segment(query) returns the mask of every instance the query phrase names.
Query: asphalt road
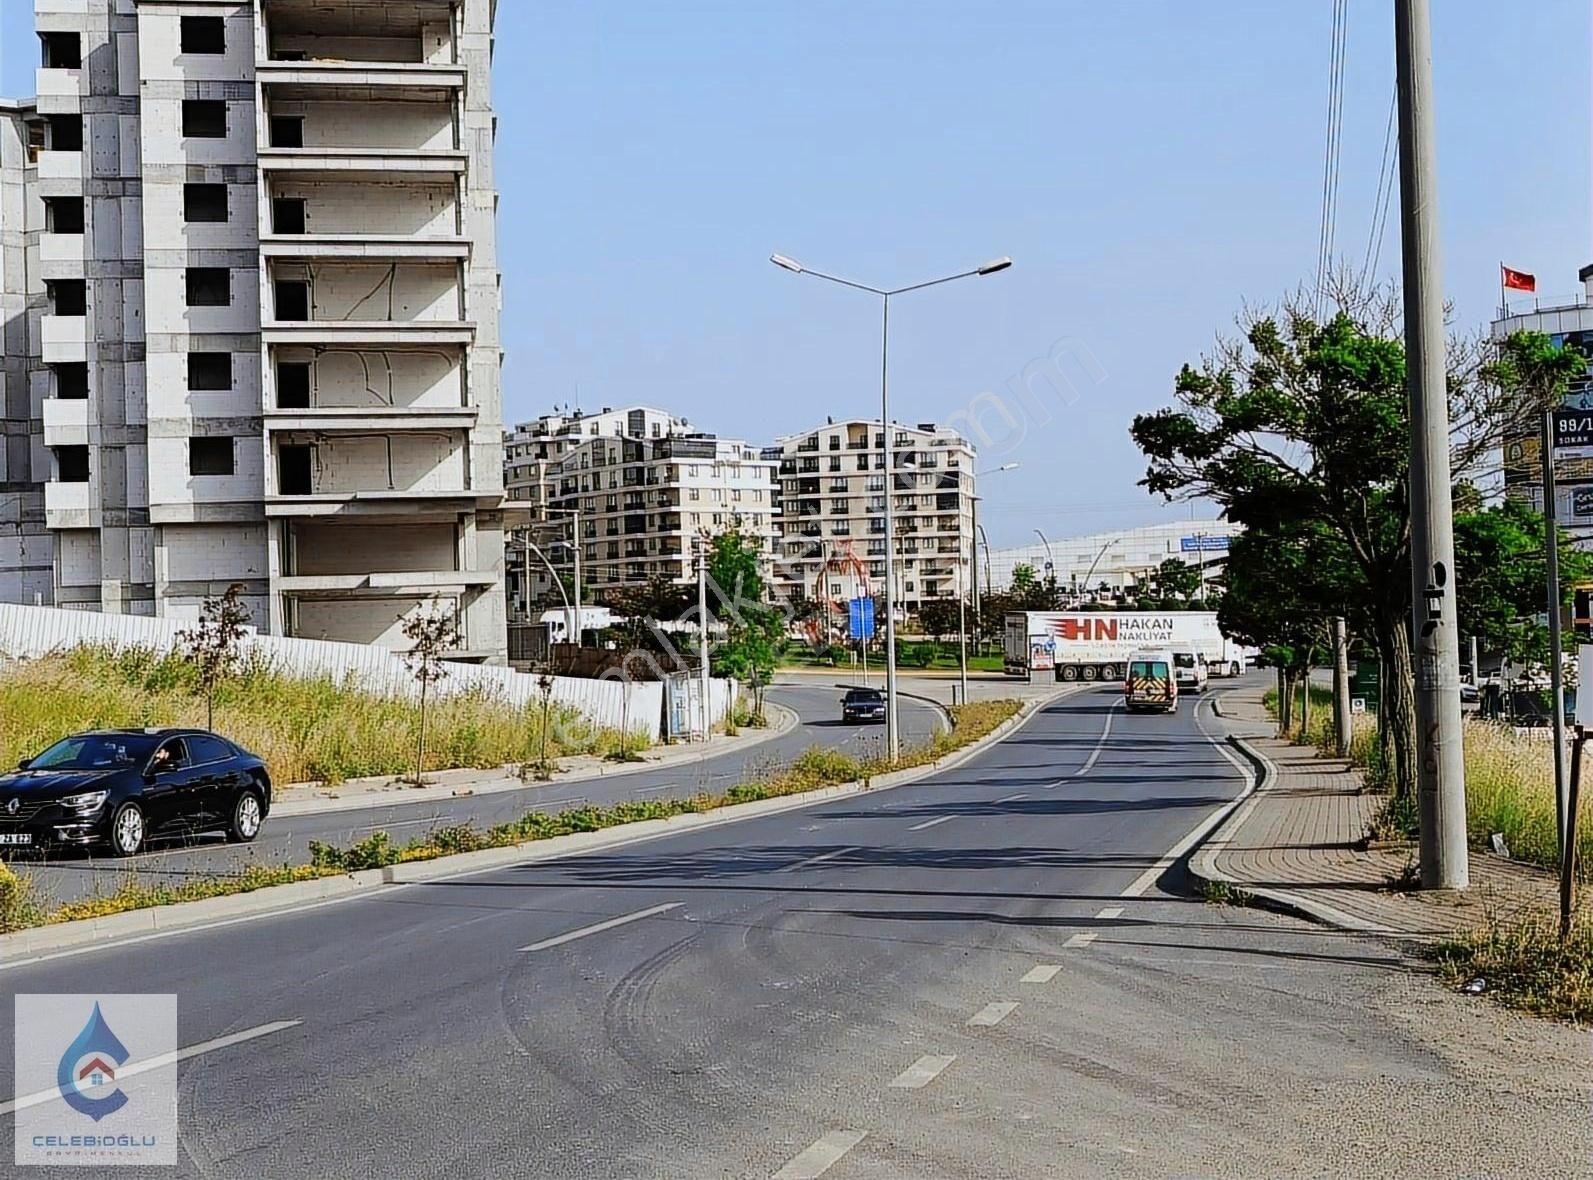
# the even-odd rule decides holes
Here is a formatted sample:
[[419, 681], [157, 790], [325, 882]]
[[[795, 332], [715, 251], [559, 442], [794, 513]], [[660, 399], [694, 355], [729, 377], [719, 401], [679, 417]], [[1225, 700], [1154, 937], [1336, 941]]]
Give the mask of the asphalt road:
[[[534, 785], [522, 790], [329, 812], [268, 818], [256, 840], [248, 845], [230, 845], [220, 833], [153, 840], [148, 853], [124, 860], [98, 852], [67, 850], [48, 858], [12, 857], [13, 863], [30, 875], [42, 897], [61, 902], [111, 890], [132, 874], [145, 883], [179, 883], [185, 879], [238, 872], [250, 864], [274, 866], [308, 861], [310, 841], [346, 845], [385, 829], [399, 842], [434, 829], [469, 823], [485, 828], [514, 819], [533, 809], [554, 813], [587, 804], [610, 804], [631, 799], [664, 799], [726, 788], [785, 765], [813, 746], [839, 749], [863, 758], [883, 753], [884, 726], [846, 724], [839, 720], [841, 688], [814, 684], [768, 688], [768, 698], [795, 711], [802, 722], [790, 732], [743, 750], [590, 779]], [[939, 712], [928, 704], [904, 696], [900, 700], [902, 742], [909, 745], [925, 742], [942, 724]]]
[[[1259, 912], [1210, 906], [1169, 893], [1179, 871], [1168, 850], [1243, 788], [1243, 776], [1206, 735], [1217, 723], [1188, 699], [1175, 716], [1125, 716], [1109, 689], [1068, 698], [959, 767], [914, 784], [590, 855], [387, 890], [376, 897], [7, 968], [0, 979], [9, 992], [177, 992], [183, 1044], [300, 1022], [185, 1061], [180, 1072], [183, 1177], [756, 1177], [901, 1180], [907, 1177], [1580, 1175], [1592, 1157], [1586, 1034], [1500, 1016], [1488, 1004], [1447, 995], [1385, 944], [1342, 937]], [[0, 1022], [0, 1062], [11, 1059], [9, 1022]]]

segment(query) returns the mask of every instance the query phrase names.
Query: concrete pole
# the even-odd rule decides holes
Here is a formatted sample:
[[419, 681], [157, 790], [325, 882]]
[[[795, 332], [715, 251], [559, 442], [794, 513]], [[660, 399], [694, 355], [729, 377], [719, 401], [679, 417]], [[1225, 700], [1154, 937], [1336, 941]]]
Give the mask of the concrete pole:
[[704, 742], [709, 740], [711, 731], [709, 705], [710, 701], [710, 671], [706, 580], [707, 564], [707, 544], [705, 538], [699, 537], [697, 541], [698, 549], [697, 573], [698, 577], [699, 671], [702, 728], [701, 735]]
[[966, 596], [963, 577], [959, 577], [958, 595], [959, 613], [959, 635], [960, 641], [959, 664], [960, 698], [963, 705], [968, 704], [968, 686]]
[[572, 626], [568, 636], [568, 641], [579, 647], [582, 643], [581, 562], [580, 514], [578, 509], [571, 509], [572, 528], [573, 587]]
[[1338, 756], [1345, 758], [1349, 756], [1353, 731], [1353, 720], [1350, 697], [1348, 649], [1345, 618], [1336, 617], [1333, 622], [1334, 666], [1334, 699]]
[[1563, 858], [1566, 845], [1566, 786], [1563, 662], [1563, 642], [1561, 622], [1561, 601], [1558, 560], [1558, 532], [1555, 500], [1556, 482], [1554, 455], [1553, 408], [1547, 408], [1542, 417], [1541, 465], [1545, 526], [1546, 592], [1550, 644], [1550, 670], [1554, 775], [1558, 854]]
[[1428, 889], [1465, 889], [1469, 883], [1459, 679], [1446, 361], [1437, 206], [1437, 176], [1429, 0], [1395, 0], [1406, 361], [1412, 435], [1410, 471], [1416, 726], [1421, 885]]
[[883, 296], [881, 389], [882, 449], [886, 491], [884, 521], [885, 563], [885, 607], [886, 611], [885, 644], [886, 674], [885, 679], [887, 744], [888, 762], [894, 765], [900, 758], [897, 701], [897, 666], [896, 662], [894, 528], [895, 473], [892, 462], [892, 430], [888, 406], [888, 360], [889, 294]]

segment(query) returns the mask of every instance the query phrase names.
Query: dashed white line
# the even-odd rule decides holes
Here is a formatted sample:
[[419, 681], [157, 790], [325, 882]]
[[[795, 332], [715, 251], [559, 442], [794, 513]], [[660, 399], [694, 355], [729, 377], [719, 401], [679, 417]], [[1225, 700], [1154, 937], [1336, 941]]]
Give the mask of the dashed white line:
[[1111, 732], [1117, 704], [1115, 700], [1108, 708], [1106, 719], [1102, 732], [1089, 757], [1082, 767], [1063, 778], [1044, 785], [1044, 789], [1050, 789], [1060, 786], [1070, 778], [1083, 776], [1089, 772], [1100, 758], [1105, 749]]
[[829, 861], [860, 850], [858, 846], [852, 846], [837, 849], [786, 865], [775, 871], [779, 873], [789, 873], [810, 866]]
[[1009, 1002], [993, 1002], [986, 1005], [966, 1022], [969, 1027], [992, 1027], [998, 1024], [1018, 1007], [1017, 1003]]
[[1042, 984], [1050, 982], [1062, 969], [1060, 965], [1040, 965], [1033, 968], [1022, 977], [1020, 982], [1031, 984]]
[[999, 805], [1019, 801], [1028, 798], [1027, 793], [1019, 793], [995, 801]]
[[353, 830], [360, 832], [370, 832], [408, 826], [413, 826], [425, 824], [431, 824], [435, 826], [441, 826], [444, 822], [441, 817], [432, 816], [420, 819], [397, 821], [359, 827]]
[[574, 941], [581, 938], [641, 920], [679, 908], [684, 904], [679, 902], [664, 904], [614, 918], [543, 940], [522, 948], [523, 952], [533, 952], [548, 949]]
[[949, 821], [955, 817], [948, 815], [942, 816], [913, 826], [906, 830], [913, 832], [924, 830]]
[[955, 1060], [955, 1055], [926, 1055], [920, 1058], [889, 1083], [891, 1088], [914, 1089], [922, 1088], [931, 1082]]
[[[300, 1025], [302, 1020], [276, 1021], [193, 1045], [179, 1050], [135, 1062], [118, 1071], [117, 1076], [119, 1080], [174, 1065], [181, 1061], [262, 1037]], [[0, 1117], [60, 1098], [62, 1092], [58, 1087], [49, 1090], [20, 1097], [0, 1105]]]
[[845, 1130], [829, 1132], [796, 1156], [774, 1174], [772, 1180], [817, 1180], [847, 1153], [865, 1138], [865, 1132]]
[[1064, 944], [1064, 948], [1079, 948], [1086, 947], [1097, 938], [1097, 934], [1093, 932], [1083, 932], [1072, 935]]
[[1124, 912], [1124, 907], [1105, 907], [1098, 913], [1097, 918], [1104, 920], [1114, 920], [1121, 917]]

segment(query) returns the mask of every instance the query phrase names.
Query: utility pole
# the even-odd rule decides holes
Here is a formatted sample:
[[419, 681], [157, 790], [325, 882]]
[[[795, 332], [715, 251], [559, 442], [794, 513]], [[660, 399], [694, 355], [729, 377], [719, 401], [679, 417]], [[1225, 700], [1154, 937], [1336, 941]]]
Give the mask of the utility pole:
[[1421, 885], [1428, 889], [1465, 889], [1469, 882], [1459, 681], [1446, 359], [1437, 212], [1437, 177], [1429, 0], [1395, 0], [1406, 362], [1411, 424], [1410, 476], [1417, 761]]
[[1333, 621], [1334, 671], [1334, 698], [1337, 750], [1340, 757], [1345, 758], [1349, 756], [1353, 732], [1353, 718], [1350, 699], [1348, 649], [1345, 618], [1336, 616]]
[[710, 675], [706, 579], [707, 567], [707, 539], [699, 535], [697, 539], [698, 555], [697, 567], [699, 642], [699, 675], [702, 725], [702, 741], [708, 742], [711, 730], [709, 708]]
[[1563, 858], [1566, 846], [1566, 785], [1563, 660], [1556, 504], [1553, 410], [1552, 406], [1544, 410], [1542, 423], [1541, 462], [1545, 528], [1546, 595], [1550, 643], [1550, 674], [1557, 847]]

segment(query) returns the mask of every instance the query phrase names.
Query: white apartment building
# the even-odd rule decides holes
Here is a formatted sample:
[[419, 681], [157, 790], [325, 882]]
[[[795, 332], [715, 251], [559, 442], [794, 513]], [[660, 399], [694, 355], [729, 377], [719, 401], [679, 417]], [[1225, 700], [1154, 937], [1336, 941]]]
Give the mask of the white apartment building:
[[[884, 595], [886, 474], [884, 464], [884, 431], [879, 420], [854, 419], [783, 437], [766, 453], [779, 458], [779, 554], [775, 577], [776, 593], [787, 601], [820, 600], [837, 606], [855, 595]], [[925, 600], [967, 593], [972, 579], [975, 484], [974, 453], [970, 443], [952, 430], [927, 423], [912, 427], [892, 422], [893, 502], [898, 611], [913, 614]]]
[[[567, 453], [591, 439], [624, 437], [654, 439], [688, 433], [689, 422], [654, 407], [635, 406], [617, 410], [606, 406], [599, 411], [558, 410], [512, 427], [504, 436], [504, 491], [523, 522], [509, 533], [506, 543], [506, 589], [511, 620], [525, 620], [528, 607], [547, 603], [558, 596], [547, 564], [526, 544], [528, 538], [546, 554], [559, 538], [569, 538], [570, 514], [548, 514], [550, 473]], [[570, 565], [567, 552], [559, 553], [564, 565]]]
[[[763, 551], [772, 554], [774, 525], [771, 501], [774, 464], [744, 442], [690, 433], [651, 437], [599, 436], [580, 443], [550, 468], [549, 512], [556, 519], [574, 510], [579, 516], [583, 597], [661, 577], [677, 583], [695, 582], [694, 543], [698, 537], [736, 530], [756, 540]], [[568, 549], [550, 552], [556, 566], [568, 566]]]
[[44, 523], [53, 541], [51, 597], [59, 606], [189, 617], [206, 596], [242, 582], [257, 626], [278, 634], [400, 646], [399, 616], [420, 603], [442, 602], [457, 611], [470, 658], [502, 660], [504, 648], [499, 312], [491, 99], [492, 0], [141, 0], [37, 0], [41, 58], [25, 182], [26, 276], [4, 276], [25, 286], [29, 387], [43, 432], [29, 479], [43, 484]]

